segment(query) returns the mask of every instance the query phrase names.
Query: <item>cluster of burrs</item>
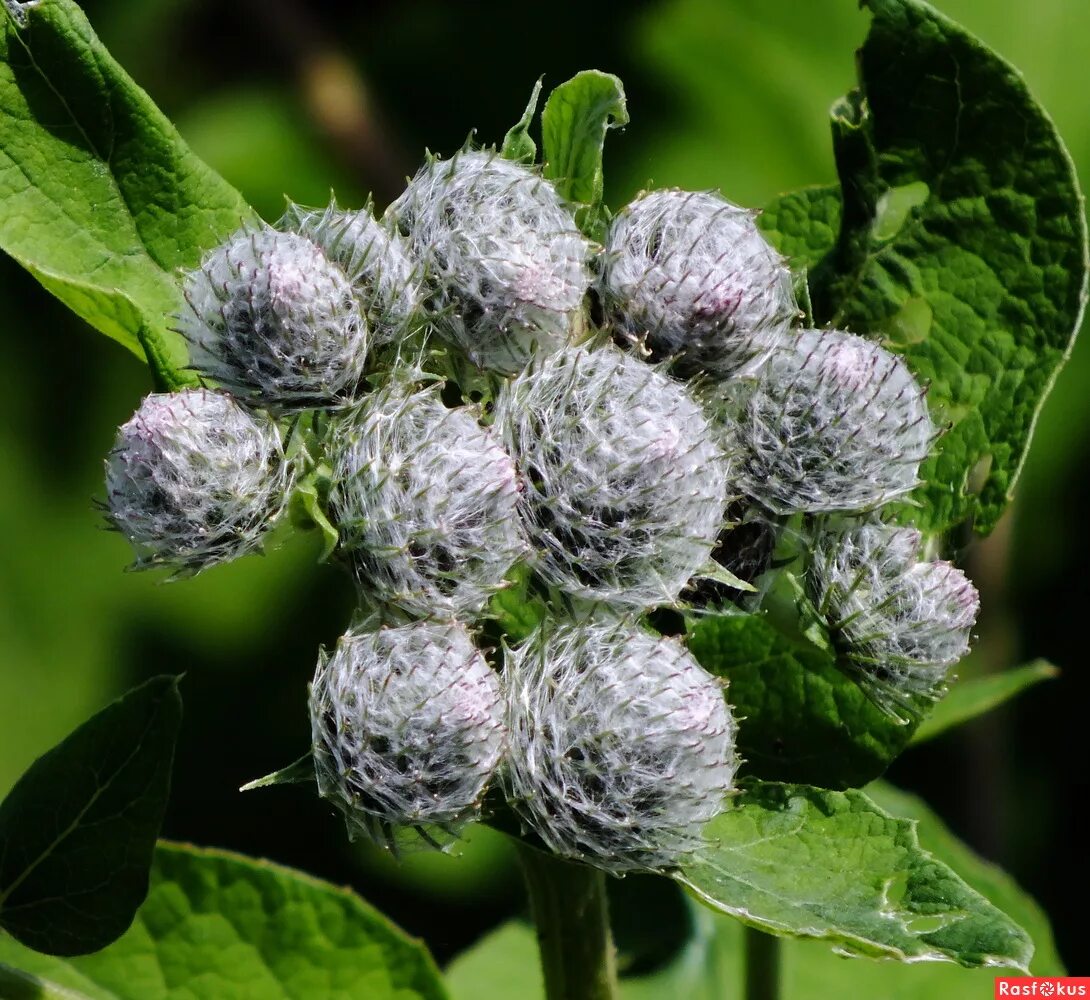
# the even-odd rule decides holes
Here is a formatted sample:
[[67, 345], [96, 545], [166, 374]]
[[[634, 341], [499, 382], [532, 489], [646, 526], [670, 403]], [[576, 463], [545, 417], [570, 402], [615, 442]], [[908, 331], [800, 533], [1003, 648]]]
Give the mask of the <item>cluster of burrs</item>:
[[[310, 691], [314, 767], [320, 793], [343, 812], [350, 832], [393, 847], [407, 830], [440, 845], [478, 815], [491, 785], [549, 850], [614, 872], [671, 870], [693, 851], [734, 785], [736, 728], [723, 689], [677, 638], [659, 636], [647, 622], [655, 608], [688, 609], [702, 579], [736, 597], [770, 560], [741, 558], [732, 538], [755, 526], [773, 538], [787, 526], [811, 540], [805, 581], [845, 666], [872, 692], [933, 695], [966, 647], [976, 608], [976, 593], [956, 568], [919, 559], [919, 535], [879, 521], [873, 511], [912, 490], [935, 433], [920, 386], [901, 360], [870, 340], [835, 330], [800, 330], [791, 273], [746, 211], [713, 194], [666, 190], [643, 195], [615, 216], [602, 246], [585, 237], [553, 185], [534, 169], [486, 151], [465, 150], [448, 160], [430, 159], [386, 212], [290, 209], [277, 226], [246, 225], [183, 278], [187, 309], [179, 323], [204, 388], [147, 396], [107, 458], [108, 518], [137, 548], [139, 562], [187, 574], [256, 549], [283, 511], [300, 509], [336, 536], [335, 552], [356, 580], [361, 613], [330, 655], [322, 654]], [[517, 579], [541, 613], [530, 637], [486, 647], [505, 590]]]

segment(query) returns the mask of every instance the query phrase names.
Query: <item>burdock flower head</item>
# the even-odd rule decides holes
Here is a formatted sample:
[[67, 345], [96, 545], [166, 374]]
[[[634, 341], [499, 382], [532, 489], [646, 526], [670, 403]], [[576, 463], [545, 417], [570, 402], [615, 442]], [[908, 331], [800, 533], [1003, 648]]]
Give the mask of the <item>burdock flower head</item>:
[[447, 409], [435, 387], [416, 391], [396, 379], [344, 418], [332, 437], [333, 476], [332, 503], [343, 543], [365, 594], [422, 616], [477, 612], [504, 582], [504, 575], [528, 550], [516, 510], [520, 482], [512, 460], [492, 432], [480, 426], [470, 409]]
[[590, 248], [552, 184], [527, 167], [485, 151], [462, 151], [448, 161], [434, 159], [426, 163], [388, 212], [408, 239], [423, 267], [426, 283], [432, 294], [436, 329], [480, 367], [511, 373], [521, 370], [535, 352], [551, 352], [566, 343], [581, 323], [584, 297], [592, 280], [587, 264]]
[[181, 315], [181, 332], [189, 341], [192, 367], [243, 397], [263, 406], [292, 409], [341, 404], [355, 397], [359, 390], [367, 357], [369, 331], [348, 278], [309, 238], [264, 226], [243, 228], [206, 256], [200, 267], [186, 275], [183, 289], [189, 308]]
[[912, 716], [918, 700], [934, 700], [942, 695], [949, 668], [966, 655], [979, 607], [978, 592], [962, 571], [945, 561], [919, 561], [920, 534], [915, 529], [868, 522], [825, 531], [816, 538], [809, 585], [814, 603], [826, 621], [838, 653], [876, 703], [896, 717]]
[[683, 384], [611, 347], [594, 352], [570, 348], [542, 360], [505, 387], [496, 404], [496, 426], [518, 464], [525, 483], [518, 506], [536, 551], [536, 569], [549, 583], [579, 597], [637, 609], [674, 601], [690, 578], [708, 564], [723, 520], [729, 469], [703, 413]]
[[314, 764], [320, 794], [343, 812], [351, 839], [361, 835], [393, 849], [399, 828], [411, 827], [431, 842], [439, 832], [453, 834], [475, 816], [484, 790], [503, 753], [505, 742], [500, 682], [464, 628], [456, 624], [418, 623], [344, 635], [332, 656], [322, 656], [309, 692]]
[[674, 359], [679, 373], [690, 375], [704, 371], [721, 378], [766, 353], [770, 335], [785, 329], [799, 315], [789, 269], [756, 228], [755, 213], [732, 204], [715, 193], [663, 190], [644, 194], [618, 213], [611, 226], [603, 257], [602, 292], [608, 315], [622, 334], [635, 341], [644, 341], [657, 357]]
[[702, 827], [721, 810], [735, 774], [735, 726], [721, 687], [676, 640], [655, 637], [628, 623], [546, 626], [515, 653], [506, 673], [510, 749], [504, 774], [509, 802], [553, 852], [612, 872], [661, 871], [675, 867], [702, 844]]
[[291, 204], [281, 222], [281, 227], [305, 236], [319, 246], [330, 260], [341, 266], [351, 284], [370, 328], [372, 348], [401, 342], [422, 320], [422, 294], [415, 267], [403, 238], [388, 224], [376, 221], [368, 209], [353, 211], [340, 209], [334, 200], [325, 210], [314, 210]]
[[138, 567], [165, 565], [183, 575], [236, 557], [257, 548], [264, 532], [283, 507], [289, 475], [276, 426], [266, 416], [251, 414], [226, 394], [204, 390], [187, 390], [172, 394], [153, 394], [145, 397], [135, 415], [119, 429], [115, 444], [105, 461], [108, 520], [135, 546]]
[[918, 484], [919, 469], [936, 435], [922, 387], [902, 360], [866, 338], [835, 330], [807, 330], [783, 337], [760, 370], [735, 379], [724, 387], [729, 397], [725, 418], [729, 450], [738, 454], [738, 484], [750, 496], [775, 513], [849, 511], [867, 510], [906, 494]]

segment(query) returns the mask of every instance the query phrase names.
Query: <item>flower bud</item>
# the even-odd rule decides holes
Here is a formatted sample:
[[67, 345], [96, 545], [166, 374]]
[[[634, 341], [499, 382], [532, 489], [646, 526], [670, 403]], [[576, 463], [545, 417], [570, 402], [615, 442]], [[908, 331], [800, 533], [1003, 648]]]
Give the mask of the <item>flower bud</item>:
[[108, 521], [130, 541], [137, 552], [137, 568], [164, 564], [182, 576], [256, 549], [265, 530], [283, 508], [289, 475], [276, 426], [267, 417], [251, 414], [226, 394], [204, 390], [187, 390], [176, 393], [147, 395], [132, 418], [119, 429], [116, 442], [105, 463]]
[[437, 314], [434, 320], [439, 333], [463, 351], [475, 365], [511, 374], [520, 371], [535, 352], [550, 352], [565, 344], [582, 319], [583, 301], [592, 279], [587, 264], [589, 246], [552, 185], [526, 166], [489, 153], [465, 151], [447, 161], [429, 160], [387, 212], [409, 239], [415, 256], [422, 262]]
[[292, 233], [280, 233], [265, 225], [255, 229], [243, 228], [205, 257], [201, 267], [185, 275], [184, 292], [190, 309], [183, 314], [181, 332], [189, 340], [192, 367], [258, 404], [293, 409], [340, 404], [355, 397], [364, 373], [369, 334], [348, 278], [312, 241]]
[[507, 725], [511, 736], [504, 782], [510, 804], [554, 853], [612, 872], [661, 871], [674, 868], [702, 844], [702, 827], [721, 810], [737, 769], [734, 751], [735, 725], [720, 685], [676, 640], [656, 637], [626, 623], [548, 626], [514, 654], [507, 672]]
[[844, 529], [826, 531], [816, 538], [809, 582], [815, 605], [827, 622], [840, 659], [847, 664], [871, 698], [889, 714], [903, 719], [914, 714], [916, 699], [933, 700], [942, 695], [949, 668], [966, 655], [979, 607], [978, 592], [962, 571], [945, 561], [919, 562], [920, 533], [913, 529], [870, 522]]
[[661, 190], [642, 195], [619, 212], [611, 226], [603, 257], [602, 292], [606, 310], [618, 331], [634, 341], [645, 341], [656, 357], [674, 359], [679, 375], [706, 372], [721, 379], [767, 352], [768, 334], [784, 330], [799, 315], [789, 269], [760, 233], [753, 212], [740, 208], [714, 193]]
[[422, 294], [405, 240], [389, 226], [376, 221], [369, 210], [352, 211], [340, 210], [334, 200], [325, 211], [310, 210], [291, 203], [281, 223], [282, 227], [306, 237], [319, 246], [329, 259], [340, 266], [350, 281], [371, 332], [371, 347], [400, 343], [422, 319]]
[[577, 596], [638, 609], [674, 601], [688, 580], [708, 563], [722, 523], [729, 470], [703, 412], [682, 384], [612, 348], [591, 352], [572, 348], [546, 358], [504, 387], [497, 401], [495, 425], [519, 465], [524, 481], [519, 510], [537, 553], [536, 569], [549, 583]]
[[762, 368], [727, 385], [727, 450], [739, 452], [739, 486], [774, 513], [856, 511], [874, 508], [909, 492], [918, 484], [918, 471], [935, 436], [923, 390], [903, 360], [865, 338], [836, 330], [807, 330], [782, 338]]
[[363, 593], [421, 616], [446, 616], [479, 611], [493, 593], [502, 587], [508, 569], [528, 552], [516, 509], [520, 483], [512, 460], [491, 432], [481, 427], [469, 409], [446, 409], [435, 388], [415, 392], [395, 382], [368, 399], [336, 429], [331, 448], [334, 466], [331, 499], [345, 551], [350, 554]]
[[[394, 833], [400, 827], [433, 827], [451, 834], [476, 815], [482, 794], [503, 753], [505, 739], [500, 682], [466, 632], [460, 625], [418, 622], [400, 627], [344, 635], [331, 657], [321, 656], [310, 690], [313, 754], [319, 793], [343, 812], [350, 839], [361, 836], [394, 848]], [[433, 834], [420, 830], [430, 842]]]

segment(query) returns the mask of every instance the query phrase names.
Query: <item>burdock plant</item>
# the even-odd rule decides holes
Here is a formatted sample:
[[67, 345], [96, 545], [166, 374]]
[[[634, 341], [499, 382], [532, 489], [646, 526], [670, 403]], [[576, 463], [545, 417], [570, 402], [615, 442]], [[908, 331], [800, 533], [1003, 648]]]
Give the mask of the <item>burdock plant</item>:
[[[16, 210], [0, 222], [2, 244], [77, 311], [148, 358], [157, 386], [121, 428], [106, 461], [105, 514], [137, 550], [136, 566], [185, 576], [268, 545], [291, 529], [322, 529], [326, 555], [347, 571], [358, 606], [337, 644], [319, 652], [307, 699], [299, 673], [299, 716], [309, 715], [312, 745], [298, 762], [247, 787], [306, 780], [349, 831], [388, 849], [451, 849], [471, 822], [487, 822], [513, 838], [525, 869], [549, 1000], [606, 1000], [618, 994], [606, 885], [629, 873], [668, 880], [719, 914], [691, 919], [694, 935], [656, 974], [657, 995], [726, 995], [721, 981], [687, 980], [713, 937], [745, 923], [747, 999], [777, 997], [780, 938], [817, 937], [843, 951], [898, 960], [1029, 967], [1033, 945], [1015, 922], [920, 846], [914, 830], [864, 793], [930, 715], [942, 727], [946, 689], [962, 684], [961, 718], [979, 697], [956, 673], [971, 645], [980, 600], [953, 544], [994, 527], [1021, 466], [1035, 415], [1083, 310], [1086, 241], [1077, 185], [1059, 138], [1014, 73], [967, 34], [918, 0], [866, 0], [876, 18], [861, 54], [861, 88], [834, 109], [841, 186], [787, 194], [758, 213], [713, 191], [645, 190], [612, 212], [605, 206], [601, 156], [608, 127], [628, 121], [621, 81], [591, 70], [556, 88], [541, 111], [541, 151], [530, 135], [538, 94], [502, 142], [429, 157], [388, 209], [290, 206], [271, 226], [187, 150], [164, 119], [102, 50], [70, 0], [6, 4], [4, 54], [19, 69], [0, 78], [0, 192]], [[362, 996], [414, 964], [413, 995], [444, 995], [433, 965], [387, 949], [392, 931], [373, 916], [352, 932], [373, 976], [331, 957], [318, 976], [299, 975], [285, 996]], [[98, 125], [63, 130], [59, 118], [90, 113], [76, 77], [108, 78], [113, 153], [72, 182], [47, 185], [67, 210], [39, 212], [23, 193], [40, 173], [72, 169], [76, 134], [99, 136]], [[114, 204], [116, 189], [142, 242], [120, 263], [99, 253], [59, 252], [59, 217], [109, 228], [87, 205]], [[4, 909], [34, 882], [4, 866], [36, 852], [0, 843], [0, 925], [35, 946], [50, 939]], [[59, 60], [42, 124], [18, 79]], [[87, 865], [129, 855], [81, 848], [64, 879]], [[90, 922], [94, 892], [51, 919]], [[346, 912], [336, 907], [314, 922], [333, 940]], [[133, 192], [132, 162], [161, 162]], [[186, 995], [237, 995], [202, 979]], [[11, 959], [0, 940], [0, 993]]]

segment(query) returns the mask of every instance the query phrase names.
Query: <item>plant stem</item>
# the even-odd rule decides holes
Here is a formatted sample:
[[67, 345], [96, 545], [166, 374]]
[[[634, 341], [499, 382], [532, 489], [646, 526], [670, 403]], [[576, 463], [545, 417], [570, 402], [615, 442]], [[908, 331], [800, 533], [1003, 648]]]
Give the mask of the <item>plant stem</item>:
[[548, 1000], [613, 1000], [616, 996], [616, 975], [614, 949], [610, 927], [604, 874], [598, 870], [564, 861], [520, 843], [518, 849], [536, 927]]
[[745, 1000], [779, 1000], [781, 994], [780, 969], [781, 957], [781, 944], [779, 938], [747, 926], [744, 931], [745, 949]]

